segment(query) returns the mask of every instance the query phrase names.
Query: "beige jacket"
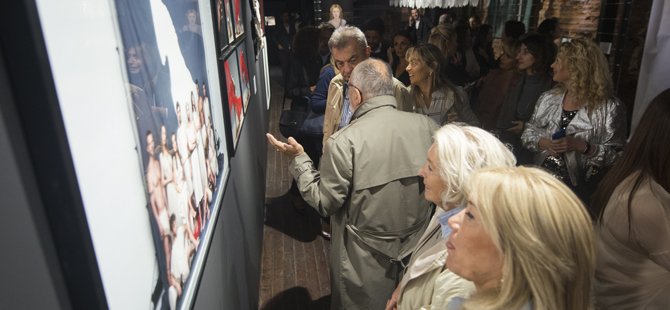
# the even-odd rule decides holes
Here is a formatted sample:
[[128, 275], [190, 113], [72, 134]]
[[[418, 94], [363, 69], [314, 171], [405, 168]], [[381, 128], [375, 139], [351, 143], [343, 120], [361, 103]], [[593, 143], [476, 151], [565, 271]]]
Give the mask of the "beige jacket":
[[380, 96], [365, 101], [354, 111], [351, 123], [331, 136], [327, 142], [327, 148], [321, 160], [321, 171], [316, 170], [308, 156], [302, 153], [291, 161], [289, 169], [297, 184], [303, 198], [323, 216], [331, 216], [332, 239], [330, 253], [332, 309], [382, 309], [397, 286], [404, 267], [397, 261], [409, 255], [428, 224], [431, 208], [424, 195], [418, 172], [425, 162], [428, 150], [432, 144], [432, 134], [438, 127], [435, 122], [422, 115], [397, 111], [394, 96]]
[[[420, 309], [424, 310], [437, 309], [441, 310], [445, 309], [453, 297], [468, 299], [475, 290], [474, 284], [460, 277], [444, 267], [448, 254], [446, 246], [446, 238], [442, 238], [441, 226], [436, 217], [446, 212], [438, 206], [428, 227], [418, 242], [402, 280], [398, 304], [400, 310]], [[430, 248], [422, 250], [425, 246]]]
[[[338, 131], [339, 125], [341, 121], [342, 110], [343, 108], [344, 87], [347, 82], [340, 73], [331, 80], [329, 85], [328, 92], [327, 102], [324, 119], [323, 134], [323, 150], [325, 154], [326, 143], [331, 135]], [[397, 106], [397, 110], [408, 112], [413, 112], [413, 105], [411, 101], [406, 101], [409, 97], [406, 96], [407, 90], [405, 86], [397, 79], [393, 78], [394, 86], [394, 97], [396, 98]]]
[[[596, 254], [597, 259], [595, 276], [596, 284], [594, 289], [596, 309], [667, 309], [670, 305], [670, 194], [658, 183], [648, 178], [641, 183], [633, 198], [631, 209], [632, 216], [629, 220], [628, 199], [638, 173], [634, 173], [626, 179], [616, 188], [606, 206], [601, 223], [595, 226], [596, 236]], [[632, 234], [629, 235], [629, 222], [630, 221]]]
[[[431, 118], [441, 125], [445, 125], [447, 122], [447, 116], [451, 113], [456, 112], [461, 122], [465, 123], [471, 126], [481, 127], [481, 123], [470, 107], [470, 103], [468, 95], [465, 92], [462, 87], [456, 87], [456, 93], [446, 88], [436, 90], [432, 95], [431, 108], [421, 107], [414, 105], [413, 110], [417, 113], [429, 116]], [[407, 87], [406, 97], [405, 102], [414, 102], [414, 91], [411, 85]], [[455, 96], [458, 96], [459, 100], [459, 104], [456, 103]]]

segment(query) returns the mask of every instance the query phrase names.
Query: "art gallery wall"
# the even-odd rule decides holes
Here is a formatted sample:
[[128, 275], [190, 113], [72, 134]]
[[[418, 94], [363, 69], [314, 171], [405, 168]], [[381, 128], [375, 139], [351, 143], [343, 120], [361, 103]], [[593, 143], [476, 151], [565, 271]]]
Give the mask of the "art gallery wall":
[[132, 117], [126, 93], [123, 66], [123, 49], [119, 46], [114, 16], [110, 2], [73, 0], [58, 1], [38, 0], [36, 3], [68, 140], [107, 302], [110, 309], [148, 309], [156, 278], [156, 259], [149, 222], [141, 166], [137, 151]]
[[[148, 309], [157, 276], [156, 258], [150, 230], [144, 187], [131, 116], [124, 85], [123, 51], [118, 44], [119, 40], [112, 7], [109, 1], [73, 0], [54, 1], [38, 0], [36, 2], [69, 144], [107, 302], [110, 309]], [[196, 296], [194, 309], [252, 309], [257, 307], [262, 241], [267, 142], [264, 135], [267, 131], [268, 119], [263, 85], [257, 83], [265, 79], [258, 74], [249, 28], [245, 33], [252, 96], [235, 157], [231, 159], [231, 173], [224, 194], [222, 207]], [[14, 299], [23, 298], [21, 308], [38, 309], [43, 308], [58, 309], [56, 301], [61, 283], [51, 277], [59, 266], [48, 266], [44, 247], [37, 238], [36, 220], [22, 207], [0, 221], [14, 221], [13, 225], [2, 226], [2, 232], [21, 231], [21, 237], [0, 244], [5, 247], [21, 241], [24, 248], [6, 264], [19, 260], [30, 271], [7, 291], [3, 279], [1, 308], [5, 306], [4, 294], [21, 291], [23, 295], [15, 293]], [[3, 187], [2, 191], [12, 190], [16, 195], [2, 196], [3, 210], [10, 202], [19, 207], [26, 191], [19, 188]], [[1, 163], [9, 174], [2, 175], [3, 184], [13, 180], [11, 172], [19, 173], [10, 159]], [[248, 4], [243, 2], [245, 21], [251, 20]], [[27, 292], [41, 294], [39, 298], [30, 298]]]
[[[193, 309], [198, 310], [221, 309], [257, 309], [261, 266], [264, 210], [265, 200], [265, 183], [268, 142], [264, 134], [268, 132], [269, 116], [265, 94], [264, 78], [260, 64], [255, 59], [250, 28], [245, 28], [245, 53], [249, 74], [251, 97], [235, 156], [231, 160], [231, 172], [224, 196], [221, 212], [218, 219], [211, 246]], [[251, 13], [247, 1], [241, 0], [246, 21], [251, 21]]]
[[7, 123], [4, 119], [16, 119], [16, 113], [7, 108], [14, 105], [4, 64], [4, 58], [0, 52], [0, 113], [0, 179], [0, 237], [0, 276], [0, 309], [63, 309], [58, 298], [58, 287], [63, 287], [63, 282], [58, 270], [50, 270], [49, 266], [54, 260], [55, 254], [48, 250], [52, 244], [45, 244], [45, 240], [39, 240], [49, 234], [42, 227], [38, 227], [37, 223], [44, 223], [44, 215], [32, 208], [28, 194], [37, 190], [30, 186], [31, 182], [25, 179], [26, 167], [25, 159], [17, 158], [16, 154], [20, 154], [26, 150], [12, 143], [9, 137], [20, 137], [20, 129]]

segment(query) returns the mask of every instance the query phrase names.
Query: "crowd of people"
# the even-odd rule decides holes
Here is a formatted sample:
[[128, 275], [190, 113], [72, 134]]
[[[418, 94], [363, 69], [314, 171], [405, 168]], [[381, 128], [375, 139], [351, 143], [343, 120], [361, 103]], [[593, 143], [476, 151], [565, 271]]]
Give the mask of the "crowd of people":
[[286, 68], [286, 95], [306, 100], [309, 117], [302, 129], [312, 134], [289, 138], [286, 144], [267, 134], [272, 147], [291, 159], [289, 171], [293, 177], [294, 206], [301, 210], [300, 199], [333, 224], [323, 226], [325, 235], [331, 238], [330, 260], [332, 309], [593, 309], [667, 308], [670, 303], [670, 139], [670, 89], [660, 94], [651, 104], [627, 146], [626, 107], [615, 97], [606, 58], [594, 42], [580, 38], [555, 44], [563, 36], [557, 19], [546, 19], [535, 32], [527, 33], [524, 23], [508, 20], [502, 32], [502, 54], [496, 58], [492, 49], [493, 29], [475, 16], [454, 25], [448, 16], [441, 16], [437, 26], [413, 9], [407, 28], [394, 35], [390, 46], [379, 40], [385, 30], [380, 19], [374, 18], [357, 27], [344, 25], [344, 20], [299, 29], [292, 42], [295, 62]]

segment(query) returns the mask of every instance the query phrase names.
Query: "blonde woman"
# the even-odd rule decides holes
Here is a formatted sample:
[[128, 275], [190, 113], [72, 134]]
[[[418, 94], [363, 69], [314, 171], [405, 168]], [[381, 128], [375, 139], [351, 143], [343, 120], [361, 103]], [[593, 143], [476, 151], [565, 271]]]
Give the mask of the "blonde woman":
[[202, 29], [200, 24], [199, 15], [197, 11], [193, 9], [189, 9], [186, 13], [188, 24], [184, 25], [182, 29], [182, 31], [190, 31], [197, 34], [202, 35]]
[[518, 167], [514, 168], [488, 168], [478, 171], [473, 177], [469, 199], [465, 209], [448, 220], [452, 231], [446, 244], [448, 255], [445, 266], [454, 273], [474, 283], [477, 291], [468, 299], [454, 297], [446, 309], [557, 309], [592, 309], [592, 286], [595, 267], [594, 233], [590, 218], [580, 201], [569, 188], [548, 173], [536, 168]]
[[441, 24], [431, 29], [428, 43], [437, 46], [444, 58], [445, 65], [442, 70], [453, 84], [460, 86], [465, 86], [465, 82], [469, 77], [462, 60], [463, 56], [457, 51], [458, 47], [458, 37], [454, 27], [449, 24]]
[[459, 123], [446, 125], [434, 133], [434, 143], [428, 152], [427, 161], [419, 172], [425, 186], [425, 198], [433, 203], [434, 212], [430, 223], [414, 250], [401, 282], [388, 303], [386, 309], [444, 309], [451, 299], [455, 296], [467, 298], [475, 289], [472, 283], [443, 268], [447, 255], [445, 240], [448, 229], [447, 222], [448, 218], [462, 210], [470, 193], [471, 178], [475, 171], [485, 167], [513, 167], [516, 161], [512, 153], [493, 135], [481, 129]]
[[347, 23], [346, 20], [341, 17], [342, 15], [342, 7], [337, 4], [333, 4], [330, 9], [330, 19], [328, 22], [333, 25], [336, 29], [342, 27], [346, 26]]
[[480, 126], [480, 122], [470, 108], [469, 100], [462, 88], [454, 86], [449, 80], [443, 70], [445, 66], [444, 58], [437, 47], [431, 44], [420, 43], [407, 51], [406, 56], [409, 63], [406, 70], [409, 74], [411, 84], [408, 88], [408, 97], [404, 102], [414, 102], [414, 112], [425, 115], [442, 125], [452, 122], [461, 121], [473, 126]]
[[[559, 83], [555, 88], [545, 92], [540, 97], [534, 112], [521, 136], [521, 141], [524, 147], [534, 153], [534, 163], [550, 170], [557, 178], [561, 179], [586, 202], [595, 189], [595, 184], [585, 187], [590, 178], [606, 167], [610, 167], [621, 154], [626, 138], [626, 126], [625, 107], [612, 93], [612, 84], [606, 60], [596, 43], [584, 40], [573, 40], [562, 44], [556, 60], [551, 66], [554, 72], [553, 80]], [[564, 133], [556, 133], [564, 129]]]

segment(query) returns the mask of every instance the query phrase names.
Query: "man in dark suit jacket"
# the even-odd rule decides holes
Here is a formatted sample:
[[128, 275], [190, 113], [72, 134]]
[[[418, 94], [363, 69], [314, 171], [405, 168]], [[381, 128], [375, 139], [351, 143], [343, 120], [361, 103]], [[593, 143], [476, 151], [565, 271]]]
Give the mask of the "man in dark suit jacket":
[[282, 69], [283, 76], [285, 76], [288, 68], [293, 58], [292, 47], [292, 42], [296, 32], [294, 25], [290, 23], [289, 12], [283, 12], [281, 18], [283, 22], [275, 27], [275, 34], [273, 40], [279, 50], [278, 54], [280, 62]]
[[416, 43], [421, 43], [419, 42], [427, 43], [429, 38], [430, 32], [433, 27], [432, 22], [427, 17], [419, 15], [418, 9], [412, 9], [408, 27], [406, 29], [414, 38]]
[[390, 47], [389, 45], [385, 44], [381, 41], [384, 31], [384, 24], [382, 20], [378, 17], [373, 17], [364, 23], [361, 28], [365, 35], [367, 43], [371, 50], [370, 53], [370, 57], [379, 59], [389, 63], [388, 54], [388, 50]]

